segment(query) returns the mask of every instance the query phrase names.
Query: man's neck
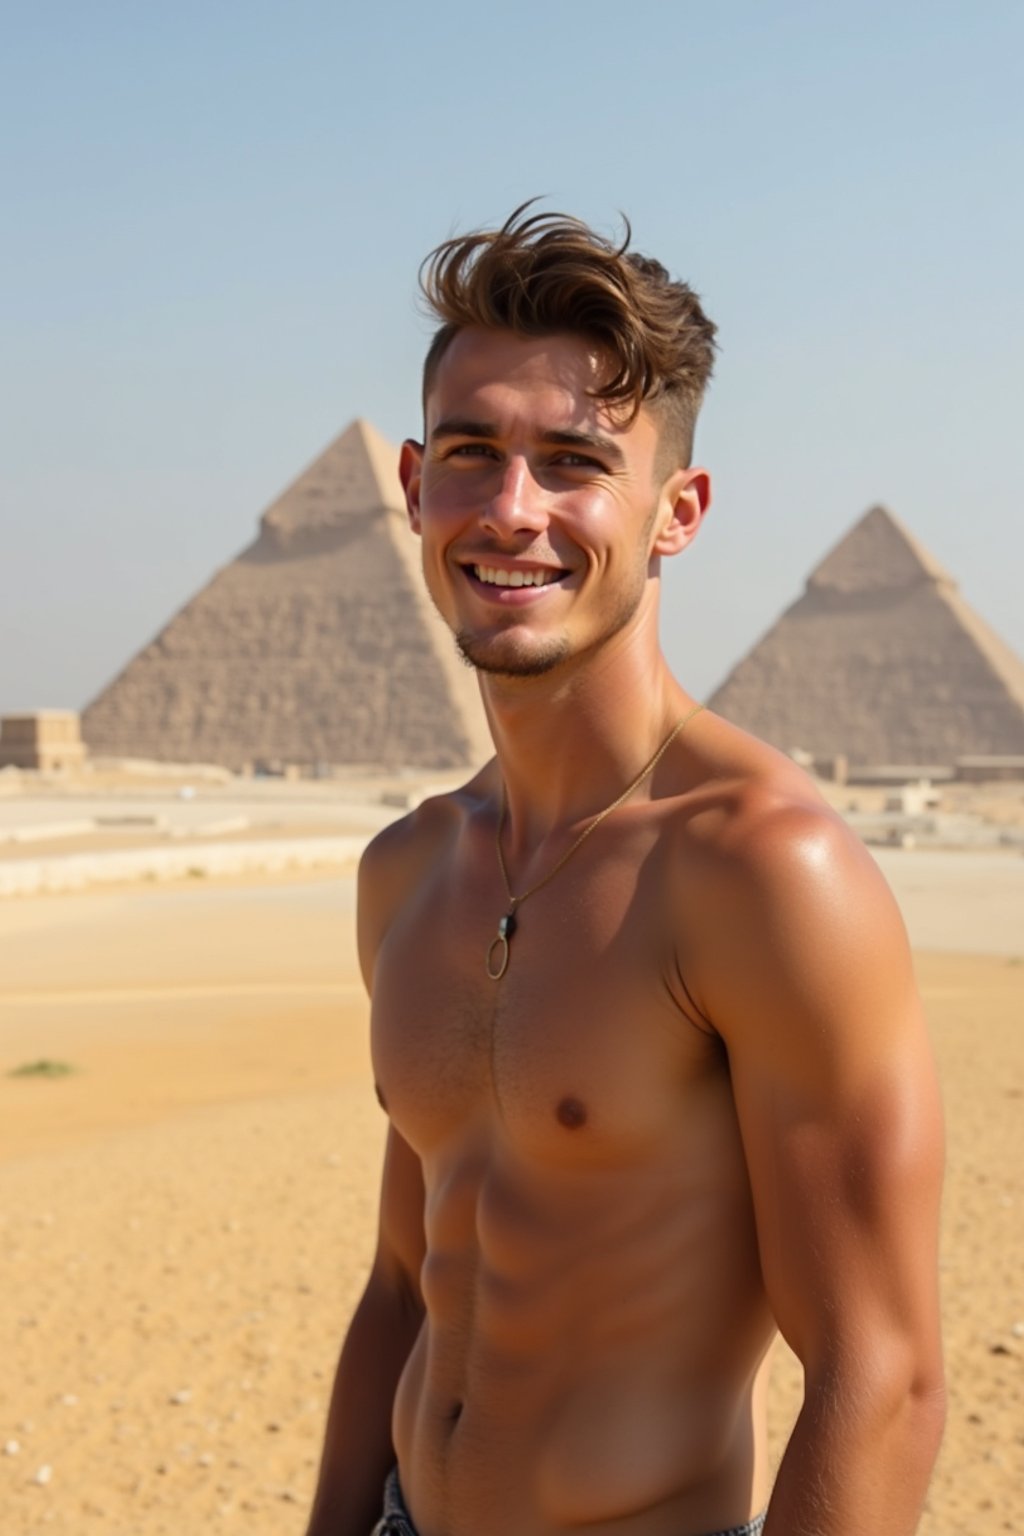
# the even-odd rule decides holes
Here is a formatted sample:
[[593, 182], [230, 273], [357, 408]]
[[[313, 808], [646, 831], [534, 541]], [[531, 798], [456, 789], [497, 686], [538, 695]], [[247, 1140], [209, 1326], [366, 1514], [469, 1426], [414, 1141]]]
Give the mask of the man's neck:
[[570, 827], [605, 808], [627, 787], [693, 702], [674, 680], [658, 647], [638, 644], [635, 637], [607, 645], [600, 654], [531, 679], [481, 676], [481, 686], [508, 803], [506, 842], [512, 853], [533, 851], [559, 829]]

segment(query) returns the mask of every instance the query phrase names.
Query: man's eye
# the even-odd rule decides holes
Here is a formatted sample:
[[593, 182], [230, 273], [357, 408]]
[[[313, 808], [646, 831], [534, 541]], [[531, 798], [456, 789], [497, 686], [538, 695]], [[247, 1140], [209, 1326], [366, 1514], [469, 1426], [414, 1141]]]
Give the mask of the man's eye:
[[605, 467], [594, 458], [584, 454], [575, 452], [563, 452], [554, 461], [556, 465], [572, 468], [579, 468], [600, 471]]
[[486, 457], [493, 456], [495, 450], [489, 445], [485, 443], [464, 443], [456, 446], [450, 450], [449, 457]]

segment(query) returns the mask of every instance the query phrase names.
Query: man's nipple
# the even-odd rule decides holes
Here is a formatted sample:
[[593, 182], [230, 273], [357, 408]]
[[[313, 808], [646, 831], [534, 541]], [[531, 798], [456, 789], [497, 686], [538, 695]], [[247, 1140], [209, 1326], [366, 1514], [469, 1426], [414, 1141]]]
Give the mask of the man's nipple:
[[572, 1096], [566, 1096], [559, 1101], [556, 1110], [556, 1117], [561, 1125], [567, 1129], [572, 1130], [578, 1129], [585, 1125], [588, 1117], [586, 1107], [582, 1101]]

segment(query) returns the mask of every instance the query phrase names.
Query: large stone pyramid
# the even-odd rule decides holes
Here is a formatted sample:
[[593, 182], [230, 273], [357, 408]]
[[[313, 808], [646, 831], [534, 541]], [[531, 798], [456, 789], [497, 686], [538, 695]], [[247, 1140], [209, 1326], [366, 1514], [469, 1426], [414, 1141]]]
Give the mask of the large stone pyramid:
[[948, 765], [964, 754], [1024, 754], [1024, 665], [961, 598], [952, 579], [884, 507], [871, 508], [809, 576], [804, 593], [778, 620], [708, 701], [713, 710], [785, 750], [801, 748], [823, 759], [843, 754], [855, 765], [908, 764]]
[[213, 761], [235, 769], [264, 759], [294, 764], [371, 764], [452, 768], [482, 762], [491, 750], [475, 677], [458, 658], [450, 636], [426, 596], [419, 567], [417, 542], [407, 527], [395, 449], [366, 422], [356, 420], [262, 516], [257, 539], [209, 582], [91, 703], [83, 714], [82, 731], [92, 753], [176, 761]]

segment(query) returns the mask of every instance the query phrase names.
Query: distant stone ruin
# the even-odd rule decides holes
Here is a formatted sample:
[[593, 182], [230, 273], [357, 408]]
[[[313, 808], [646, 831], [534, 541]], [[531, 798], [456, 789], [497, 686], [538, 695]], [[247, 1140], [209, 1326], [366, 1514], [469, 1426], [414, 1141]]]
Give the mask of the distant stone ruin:
[[457, 657], [451, 637], [426, 595], [397, 472], [398, 451], [366, 422], [355, 421], [262, 516], [257, 540], [215, 576], [87, 707], [82, 731], [94, 755], [214, 762], [236, 770], [261, 763], [315, 767], [356, 764], [447, 769], [480, 764], [492, 751], [474, 674]]
[[712, 709], [783, 750], [801, 749], [817, 762], [845, 757], [851, 765], [951, 765], [964, 756], [1014, 757], [1024, 753], [1024, 665], [963, 600], [951, 578], [885, 507], [875, 506], [866, 513], [809, 576], [804, 592], [735, 668], [708, 701]]
[[85, 750], [80, 734], [79, 715], [72, 711], [44, 710], [19, 715], [5, 716], [0, 721], [0, 767], [14, 767], [49, 772], [79, 767], [85, 761]]

